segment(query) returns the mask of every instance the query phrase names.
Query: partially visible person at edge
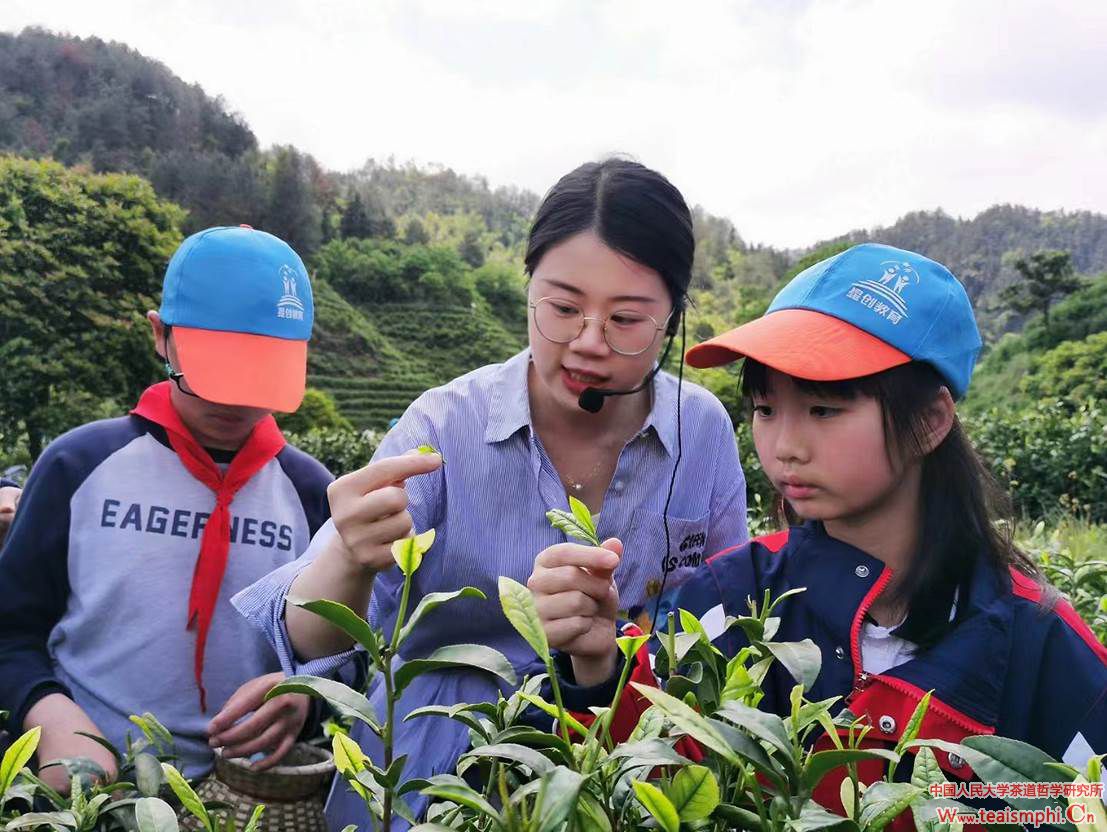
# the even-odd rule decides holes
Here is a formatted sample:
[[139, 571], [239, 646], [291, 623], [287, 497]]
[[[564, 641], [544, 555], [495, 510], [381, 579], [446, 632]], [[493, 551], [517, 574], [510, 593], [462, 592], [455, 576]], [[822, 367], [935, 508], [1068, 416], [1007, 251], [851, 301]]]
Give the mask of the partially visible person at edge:
[[22, 493], [19, 485], [16, 481], [0, 477], [0, 547], [2, 547], [8, 531], [13, 520]]
[[[958, 741], [970, 734], [995, 734], [1024, 741], [1081, 770], [1092, 755], [1107, 753], [1107, 650], [993, 521], [992, 507], [1004, 504], [957, 420], [954, 401], [964, 396], [981, 343], [969, 299], [948, 269], [916, 253], [865, 243], [801, 272], [779, 293], [763, 317], [692, 348], [686, 360], [695, 367], [717, 366], [745, 356], [741, 391], [752, 400], [754, 441], [763, 469], [801, 522], [787, 531], [720, 550], [676, 593], [669, 608], [684, 608], [701, 617], [714, 644], [730, 657], [748, 643], [740, 628], [724, 629], [726, 617], [748, 614], [747, 601], [805, 586], [807, 590], [780, 603], [778, 640], [812, 638], [821, 650], [823, 666], [807, 697], [813, 701], [842, 696], [838, 704], [872, 724], [871, 745], [894, 747], [925, 691], [934, 691], [919, 737]], [[614, 537], [598, 548], [560, 543], [539, 553], [530, 583], [550, 643], [560, 651], [558, 661], [566, 706], [578, 711], [609, 702], [621, 668], [615, 644], [619, 589], [600, 577], [617, 568], [624, 545]], [[766, 678], [762, 708], [786, 717], [794, 681], [778, 663]], [[821, 804], [842, 814], [840, 768], [823, 780], [814, 795]], [[648, 703], [630, 688], [615, 721], [625, 731]], [[974, 777], [964, 761], [937, 750], [938, 763], [954, 781]], [[644, 650], [633, 669], [635, 681], [657, 685]], [[859, 763], [863, 778], [881, 777], [882, 763]], [[913, 830], [909, 813], [898, 821]], [[815, 747], [831, 747], [824, 735]]]
[[[683, 383], [678, 439], [677, 378], [658, 372], [638, 394], [608, 397], [599, 412], [586, 412], [578, 402], [584, 389], [631, 390], [651, 377], [667, 338], [677, 333], [690, 281], [694, 247], [691, 217], [681, 193], [660, 174], [632, 161], [616, 159], [582, 165], [562, 178], [544, 198], [533, 222], [524, 261], [528, 275], [529, 347], [504, 363], [482, 367], [418, 398], [384, 439], [369, 466], [338, 479], [329, 491], [334, 520], [318, 535], [302, 560], [234, 599], [236, 605], [271, 635], [290, 673], [302, 662], [348, 649], [350, 639], [311, 614], [284, 605], [285, 594], [336, 599], [358, 610], [370, 609], [372, 621], [391, 633], [403, 580], [389, 550], [393, 540], [434, 527], [437, 537], [414, 580], [409, 609], [430, 592], [477, 586], [490, 600], [458, 600], [428, 616], [402, 650], [405, 659], [426, 655], [444, 644], [474, 642], [492, 646], [507, 655], [520, 678], [541, 671], [533, 652], [506, 621], [496, 601], [499, 575], [525, 581], [532, 569], [534, 552], [565, 537], [548, 525], [546, 511], [568, 508], [567, 495], [575, 495], [599, 516], [599, 531], [626, 539], [626, 555], [614, 575], [626, 615], [638, 616], [666, 580], [671, 586], [688, 576], [706, 553], [747, 537], [745, 483], [730, 419], [718, 399], [697, 385]], [[452, 721], [423, 719], [402, 723], [403, 715], [422, 705], [495, 700], [500, 687], [489, 675], [474, 671], [421, 675], [406, 691], [397, 709], [396, 756], [408, 754], [405, 778], [452, 771], [468, 744], [467, 730]], [[369, 824], [363, 802], [338, 779], [327, 808], [330, 828]], [[357, 722], [353, 737], [380, 763], [379, 741]], [[671, 557], [666, 565], [665, 507], [674, 465], [678, 473], [667, 515]], [[436, 455], [404, 455], [425, 442], [440, 450], [449, 464]], [[406, 798], [418, 816], [427, 800], [415, 794]], [[381, 714], [383, 685], [369, 694]]]
[[[333, 478], [319, 462], [286, 443], [270, 412], [295, 410], [302, 400], [313, 313], [311, 289], [302, 261], [286, 243], [266, 233], [245, 227], [208, 229], [185, 240], [167, 266], [160, 312], [148, 312], [155, 348], [171, 379], [148, 387], [128, 416], [81, 425], [51, 443], [33, 467], [0, 564], [0, 708], [9, 709], [12, 736], [41, 725], [38, 762], [77, 756], [93, 758], [112, 778], [116, 763], [106, 749], [77, 731], [103, 736], [122, 749], [131, 714], [152, 713], [173, 733], [185, 774], [198, 777], [212, 767], [214, 744], [232, 756], [267, 755], [255, 764], [262, 769], [277, 763], [299, 735], [310, 707], [306, 696], [286, 696], [263, 704], [263, 695], [284, 677], [272, 646], [226, 602], [233, 593], [295, 557], [329, 516], [325, 490]], [[42, 768], [41, 776], [56, 787], [68, 787], [63, 767]]]

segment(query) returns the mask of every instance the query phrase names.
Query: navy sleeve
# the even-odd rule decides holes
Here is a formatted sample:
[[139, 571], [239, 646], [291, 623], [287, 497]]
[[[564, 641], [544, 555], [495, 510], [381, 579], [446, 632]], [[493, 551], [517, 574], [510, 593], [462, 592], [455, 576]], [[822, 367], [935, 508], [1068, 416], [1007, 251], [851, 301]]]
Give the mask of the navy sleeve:
[[282, 469], [294, 485], [306, 515], [312, 538], [321, 526], [330, 518], [330, 508], [327, 496], [327, 488], [334, 478], [326, 467], [312, 456], [291, 445], [286, 445], [278, 454], [277, 459]]
[[6, 478], [0, 477], [0, 488], [7, 487], [20, 487], [16, 481]]
[[[1107, 649], [1098, 643], [1083, 622], [1064, 620], [1065, 616], [1055, 614], [1046, 637], [1037, 674], [1040, 680], [1031, 715], [1031, 742], [1058, 759], [1083, 770], [1089, 757], [1107, 753]], [[1076, 614], [1067, 609], [1068, 616], [1075, 618]]]
[[49, 445], [32, 469], [0, 558], [0, 670], [0, 709], [10, 710], [9, 724], [15, 734], [22, 733], [26, 712], [40, 699], [52, 692], [70, 693], [55, 675], [47, 644], [50, 632], [66, 611], [70, 589], [68, 575], [68, 548], [71, 498], [90, 472], [114, 451], [142, 433], [141, 422], [131, 416], [85, 425], [62, 436]]

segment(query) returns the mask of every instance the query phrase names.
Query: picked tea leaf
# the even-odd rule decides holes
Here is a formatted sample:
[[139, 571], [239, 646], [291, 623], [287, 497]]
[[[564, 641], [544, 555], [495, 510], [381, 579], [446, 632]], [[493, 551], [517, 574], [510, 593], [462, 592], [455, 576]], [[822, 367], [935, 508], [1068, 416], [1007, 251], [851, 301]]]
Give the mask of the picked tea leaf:
[[[433, 446], [429, 444], [420, 444], [416, 450], [421, 454], [437, 454], [442, 457], [442, 453]], [[444, 466], [446, 462], [443, 455], [442, 460]]]
[[596, 546], [600, 546], [595, 524], [595, 518], [584, 503], [573, 496], [569, 496], [570, 512], [558, 509], [548, 511], [546, 515], [552, 527], [561, 531], [571, 538], [577, 539]]

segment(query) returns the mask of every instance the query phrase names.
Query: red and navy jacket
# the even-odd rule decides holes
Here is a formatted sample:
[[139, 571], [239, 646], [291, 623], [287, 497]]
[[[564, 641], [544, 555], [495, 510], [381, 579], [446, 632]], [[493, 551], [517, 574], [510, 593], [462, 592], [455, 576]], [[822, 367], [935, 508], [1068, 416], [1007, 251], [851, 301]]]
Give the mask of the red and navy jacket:
[[[840, 695], [842, 706], [873, 724], [872, 743], [894, 747], [923, 694], [934, 691], [919, 737], [957, 742], [970, 735], [994, 734], [1027, 742], [1082, 770], [1089, 756], [1107, 752], [1107, 651], [1065, 600], [1043, 607], [1041, 585], [1018, 572], [1001, 573], [985, 565], [977, 566], [967, 593], [960, 593], [954, 626], [939, 642], [885, 673], [869, 674], [862, 670], [860, 635], [864, 614], [890, 582], [893, 574], [881, 561], [826, 534], [821, 524], [810, 523], [715, 554], [675, 594], [670, 607], [686, 609], [703, 619], [710, 636], [716, 636], [727, 616], [749, 615], [748, 598], [761, 599], [766, 589], [774, 599], [790, 589], [805, 587], [806, 591], [782, 600], [773, 613], [781, 619], [776, 641], [814, 640], [822, 652], [822, 668], [807, 697], [814, 702]], [[789, 693], [797, 682], [776, 662], [764, 682], [765, 696], [759, 708], [784, 716], [790, 713]], [[588, 706], [609, 703], [614, 681], [592, 688], [564, 685], [565, 705], [573, 711], [586, 711]], [[629, 731], [648, 704], [628, 688], [612, 726]], [[814, 797], [827, 808], [841, 811], [838, 788], [844, 769], [825, 778]], [[740, 627], [732, 627], [714, 638], [714, 644], [729, 657], [748, 643]], [[963, 761], [936, 750], [937, 758], [951, 780], [972, 780], [974, 772]], [[631, 679], [656, 686], [644, 646]], [[858, 772], [875, 780], [883, 776], [883, 765], [875, 760], [873, 770]], [[569, 661], [561, 660], [558, 667], [571, 671]]]

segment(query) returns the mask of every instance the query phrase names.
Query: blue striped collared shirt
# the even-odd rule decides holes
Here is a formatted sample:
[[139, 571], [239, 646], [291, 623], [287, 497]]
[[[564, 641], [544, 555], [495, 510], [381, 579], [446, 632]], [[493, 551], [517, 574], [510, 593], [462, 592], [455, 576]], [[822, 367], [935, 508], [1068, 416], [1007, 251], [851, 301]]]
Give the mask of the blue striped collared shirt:
[[[545, 515], [549, 509], [568, 509], [567, 493], [531, 424], [527, 386], [529, 351], [525, 350], [503, 363], [483, 367], [421, 395], [383, 439], [373, 459], [396, 456], [422, 444], [432, 444], [449, 463], [436, 472], [407, 480], [409, 507], [417, 531], [436, 528], [436, 540], [415, 576], [409, 610], [426, 594], [475, 586], [489, 598], [456, 600], [427, 615], [402, 649], [405, 658], [423, 657], [444, 644], [476, 642], [502, 651], [521, 674], [539, 672], [534, 655], [499, 609], [497, 580], [503, 574], [525, 584], [538, 552], [566, 538], [550, 526]], [[682, 454], [669, 512], [669, 588], [676, 585], [715, 551], [747, 541], [746, 492], [731, 421], [721, 403], [702, 387], [684, 382], [681, 395]], [[650, 590], [660, 584], [666, 551], [663, 512], [677, 450], [677, 378], [661, 372], [654, 379], [652, 407], [642, 429], [625, 445], [603, 502], [597, 530], [601, 539], [618, 536], [624, 543], [624, 555], [614, 575], [624, 609], [632, 616], [651, 604]], [[269, 634], [288, 672], [323, 672], [341, 658], [296, 664], [283, 626], [283, 599], [295, 575], [335, 530], [328, 521], [301, 558], [237, 595], [233, 603]], [[376, 577], [370, 613], [374, 623], [391, 633], [403, 580], [397, 568]], [[449, 704], [462, 694], [472, 700], [474, 688], [455, 681], [417, 684], [406, 695], [405, 711], [430, 702]], [[433, 720], [437, 731], [446, 728], [443, 720]], [[495, 685], [485, 695], [495, 698]]]

